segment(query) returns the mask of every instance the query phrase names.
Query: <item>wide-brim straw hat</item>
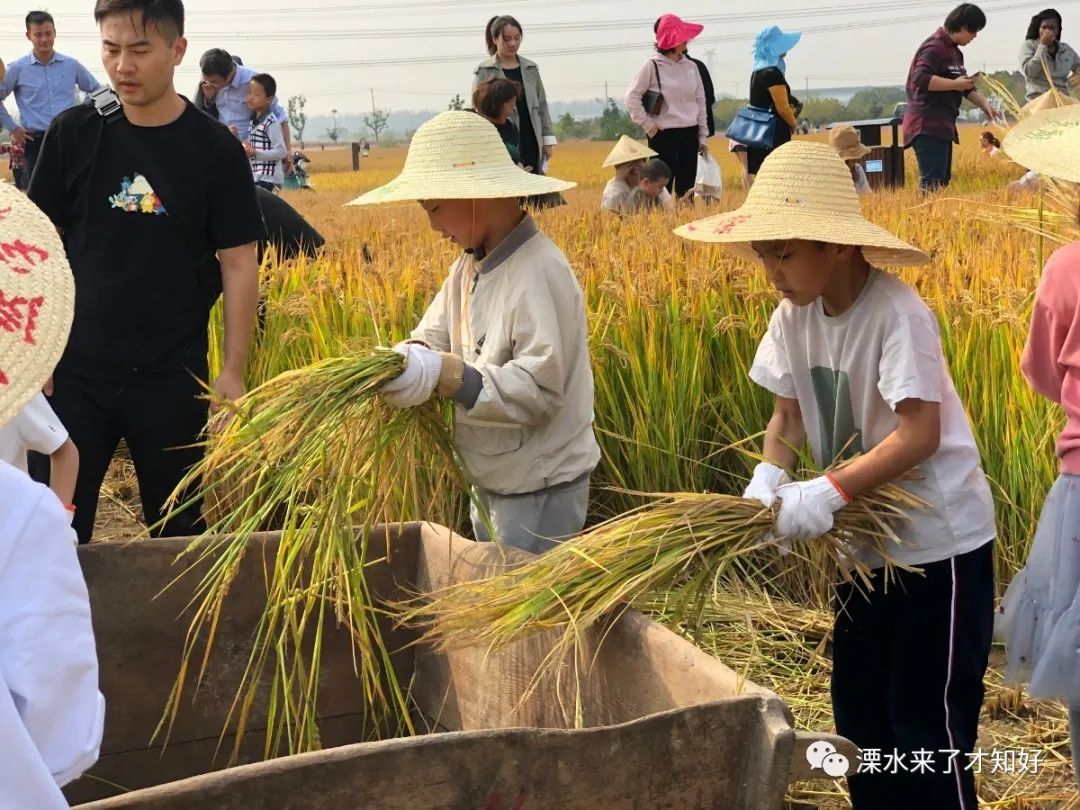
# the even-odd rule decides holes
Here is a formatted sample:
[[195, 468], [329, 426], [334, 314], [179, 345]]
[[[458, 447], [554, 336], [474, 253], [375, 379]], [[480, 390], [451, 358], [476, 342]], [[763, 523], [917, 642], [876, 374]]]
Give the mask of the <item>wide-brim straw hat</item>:
[[737, 210], [695, 221], [677, 228], [674, 233], [688, 239], [722, 244], [736, 255], [750, 261], [761, 260], [751, 246], [756, 241], [806, 240], [861, 247], [866, 261], [877, 267], [920, 265], [930, 261], [927, 254], [864, 218], [850, 172], [845, 163], [828, 144], [806, 141], [792, 141], [778, 148], [767, 157], [743, 205]]
[[0, 412], [0, 426], [7, 424], [40, 390], [52, 373], [65, 348], [73, 318], [75, 290], [73, 277], [58, 233], [48, 217], [11, 184], [0, 181], [0, 241], [4, 246], [0, 256]]
[[623, 134], [615, 145], [603, 163], [602, 167], [611, 167], [630, 162], [656, 157], [658, 153], [647, 146]]
[[576, 186], [576, 183], [527, 172], [515, 165], [494, 126], [478, 114], [468, 111], [446, 111], [419, 126], [410, 143], [404, 168], [398, 176], [385, 185], [370, 191], [351, 201], [348, 205], [366, 205], [396, 202], [445, 199], [491, 199], [523, 197], [565, 191]]
[[842, 126], [830, 130], [829, 137], [830, 146], [845, 160], [858, 160], [871, 153], [872, 149], [862, 144], [857, 130], [851, 126]]
[[1028, 102], [1020, 110], [1020, 118], [1022, 119], [1039, 112], [1077, 104], [1077, 100], [1052, 88]]
[[1024, 167], [1043, 175], [1070, 182], [1080, 182], [1080, 106], [1074, 105], [1038, 112], [1021, 121], [1010, 129], [1003, 142], [1003, 149], [1012, 160]]

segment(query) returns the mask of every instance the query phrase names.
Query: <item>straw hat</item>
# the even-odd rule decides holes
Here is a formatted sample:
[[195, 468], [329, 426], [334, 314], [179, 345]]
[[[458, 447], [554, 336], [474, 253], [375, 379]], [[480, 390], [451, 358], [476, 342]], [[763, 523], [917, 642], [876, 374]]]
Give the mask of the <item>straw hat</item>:
[[8, 423], [41, 388], [51, 374], [65, 348], [73, 316], [74, 296], [74, 280], [61, 241], [54, 226], [42, 212], [11, 184], [0, 182], [0, 426]]
[[873, 150], [862, 144], [858, 131], [852, 125], [833, 128], [829, 134], [829, 143], [843, 160], [858, 160], [869, 154]]
[[778, 148], [767, 157], [742, 207], [734, 211], [692, 222], [674, 230], [677, 235], [696, 241], [722, 243], [737, 256], [752, 261], [760, 260], [750, 245], [755, 241], [790, 240], [811, 240], [843, 245], [860, 246], [867, 261], [876, 266], [920, 265], [929, 262], [928, 255], [864, 218], [848, 167], [832, 148], [826, 144], [806, 141], [792, 141]]
[[657, 152], [626, 135], [622, 135], [603, 163], [602, 167], [611, 167], [639, 160], [645, 160], [658, 156]]
[[448, 111], [439, 114], [422, 125], [413, 136], [403, 170], [395, 179], [354, 199], [349, 205], [365, 205], [394, 202], [443, 199], [486, 199], [513, 198], [564, 191], [574, 187], [576, 183], [526, 172], [514, 164], [495, 127], [480, 115], [469, 111]]
[[1020, 110], [1020, 117], [1025, 118], [1030, 115], [1047, 110], [1078, 104], [1077, 100], [1054, 89], [1051, 89], [1028, 102]]
[[1077, 151], [1080, 147], [1080, 106], [1073, 105], [1039, 112], [1021, 121], [1010, 129], [1003, 142], [1003, 149], [1011, 159], [1022, 166], [1038, 173], [1069, 182], [1080, 182], [1080, 158]]

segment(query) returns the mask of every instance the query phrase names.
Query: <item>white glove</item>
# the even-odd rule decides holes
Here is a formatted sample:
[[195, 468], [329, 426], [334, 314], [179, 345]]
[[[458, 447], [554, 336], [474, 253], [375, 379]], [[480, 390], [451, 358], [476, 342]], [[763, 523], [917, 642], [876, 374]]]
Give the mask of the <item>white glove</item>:
[[763, 461], [756, 466], [751, 480], [744, 493], [742, 498], [760, 501], [765, 508], [772, 507], [776, 499], [776, 494], [778, 487], [790, 483], [791, 479], [787, 472], [778, 466]]
[[439, 353], [419, 344], [411, 343], [399, 343], [392, 349], [406, 358], [406, 364], [401, 374], [383, 384], [380, 392], [388, 403], [400, 408], [416, 407], [428, 401], [436, 390], [442, 369], [442, 357]]
[[802, 540], [817, 539], [833, 528], [833, 514], [848, 503], [846, 499], [827, 476], [821, 476], [806, 482], [789, 483], [778, 488], [775, 495], [782, 501], [775, 525], [776, 535], [787, 539]]

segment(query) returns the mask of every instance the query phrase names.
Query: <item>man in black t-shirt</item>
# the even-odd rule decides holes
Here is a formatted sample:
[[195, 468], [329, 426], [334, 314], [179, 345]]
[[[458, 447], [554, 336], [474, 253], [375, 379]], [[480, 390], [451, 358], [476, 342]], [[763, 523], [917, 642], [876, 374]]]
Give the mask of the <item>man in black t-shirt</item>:
[[[258, 292], [257, 242], [264, 233], [244, 149], [224, 126], [205, 115], [176, 93], [172, 78], [185, 53], [182, 0], [97, 0], [94, 14], [101, 33], [104, 67], [121, 101], [123, 113], [105, 119], [85, 104], [57, 116], [42, 144], [43, 157], [28, 193], [62, 232], [76, 284], [76, 312], [67, 348], [56, 370], [49, 400], [81, 452], [74, 524], [82, 544], [91, 539], [100, 485], [120, 439], [126, 440], [138, 478], [145, 520], [152, 526], [162, 519], [165, 500], [201, 454], [193, 445], [206, 425], [207, 407], [200, 381], [208, 380], [208, 319], [219, 289], [224, 291], [224, 365], [212, 388], [227, 401], [242, 396], [245, 359], [255, 320]], [[160, 536], [199, 533], [205, 527], [196, 510], [188, 510], [152, 532]]]

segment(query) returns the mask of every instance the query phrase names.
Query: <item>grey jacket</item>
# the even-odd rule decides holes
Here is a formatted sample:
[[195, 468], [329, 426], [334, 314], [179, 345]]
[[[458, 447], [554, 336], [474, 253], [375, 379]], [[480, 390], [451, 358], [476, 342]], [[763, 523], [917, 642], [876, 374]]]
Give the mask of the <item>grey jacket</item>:
[[[1048, 71], [1058, 92], [1069, 94], [1068, 80], [1070, 74], [1080, 68], [1080, 55], [1066, 43], [1058, 42], [1056, 55], [1052, 56], [1046, 47], [1037, 40], [1025, 40], [1020, 51], [1020, 63], [1025, 79], [1026, 100], [1031, 100], [1049, 91], [1050, 87], [1045, 73]], [[1045, 61], [1046, 71], [1043, 66]]]
[[[538, 153], [546, 145], [553, 145], [557, 142], [554, 133], [545, 90], [537, 64], [519, 55], [526, 100], [529, 109], [532, 126], [538, 140]], [[498, 64], [496, 56], [491, 56], [480, 63], [474, 71], [473, 90], [481, 82], [491, 78], [507, 78], [504, 72]], [[519, 129], [521, 129], [516, 107], [510, 118]]]

